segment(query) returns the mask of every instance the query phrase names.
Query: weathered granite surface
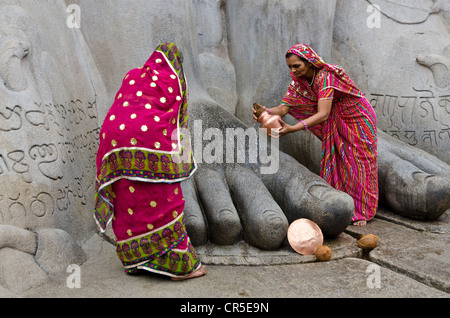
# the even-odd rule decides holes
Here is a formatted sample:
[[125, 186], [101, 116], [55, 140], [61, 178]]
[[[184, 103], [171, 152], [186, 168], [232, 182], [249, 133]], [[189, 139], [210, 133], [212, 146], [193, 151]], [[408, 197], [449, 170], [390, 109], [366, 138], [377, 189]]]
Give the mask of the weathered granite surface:
[[[449, 97], [450, 83], [450, 33], [449, 21], [450, 3], [446, 1], [417, 0], [411, 1], [364, 1], [352, 0], [337, 2], [335, 21], [348, 21], [335, 24], [333, 40], [332, 58], [345, 67], [360, 86], [377, 112], [378, 127], [389, 134], [411, 145], [423, 149], [448, 163], [450, 162], [450, 101]], [[368, 3], [376, 3], [381, 11], [373, 10], [364, 14], [357, 14], [366, 11]]]
[[[449, 234], [438, 234], [409, 228], [403, 225], [381, 219], [381, 215], [389, 217], [389, 211], [384, 211], [365, 228], [350, 227], [336, 240], [325, 240], [325, 244], [331, 247], [333, 255], [329, 262], [318, 262], [311, 256], [303, 256], [295, 253], [287, 246], [276, 251], [263, 251], [253, 248], [244, 242], [224, 247], [207, 244], [198, 249], [201, 258], [207, 264], [208, 274], [200, 278], [181, 282], [174, 282], [165, 277], [149, 274], [130, 276], [125, 274], [112, 245], [96, 235], [82, 247], [88, 252], [88, 260], [81, 265], [79, 273], [80, 288], [69, 288], [72, 281], [71, 272], [66, 274], [68, 283], [50, 281], [21, 292], [0, 289], [0, 297], [104, 297], [145, 298], [181, 298], [196, 303], [194, 298], [210, 298], [220, 302], [220, 298], [237, 298], [241, 301], [253, 301], [257, 298], [357, 298], [361, 300], [368, 298], [449, 298]], [[358, 235], [373, 233], [377, 235], [379, 243], [377, 247], [369, 253], [363, 253], [356, 243]], [[448, 218], [434, 222], [434, 227], [449, 230]], [[177, 313], [181, 308], [170, 308]]]
[[[380, 16], [363, 0], [342, 1], [198, 0], [149, 0], [119, 1], [56, 0], [51, 3], [26, 0], [0, 0], [0, 180], [3, 185], [0, 197], [0, 296], [52, 295], [53, 289], [63, 295], [98, 295], [99, 290], [91, 284], [82, 290], [68, 290], [65, 280], [72, 265], [83, 265], [83, 277], [105, 279], [104, 287], [122, 283], [111, 279], [110, 274], [120, 272], [114, 252], [112, 236], [99, 237], [92, 217], [96, 153], [99, 129], [124, 74], [130, 69], [142, 65], [159, 42], [174, 41], [182, 51], [190, 90], [192, 128], [202, 125], [194, 137], [194, 153], [202, 156], [201, 169], [216, 174], [215, 186], [223, 180], [219, 198], [200, 190], [202, 174], [183, 185], [188, 199], [186, 210], [193, 239], [213, 264], [224, 250], [232, 250], [242, 262], [242, 246], [246, 246], [247, 259], [255, 265], [267, 258], [280, 265], [280, 255], [290, 262], [299, 257], [285, 251], [284, 233], [288, 223], [297, 218], [307, 216], [313, 219], [331, 236], [339, 235], [337, 246], [346, 245], [349, 236], [343, 234], [353, 209], [348, 196], [329, 187], [317, 175], [321, 145], [307, 133], [298, 133], [283, 139], [278, 153], [276, 141], [265, 145], [261, 138], [231, 147], [233, 160], [226, 162], [226, 150], [221, 158], [213, 154], [212, 137], [226, 137], [227, 127], [241, 134], [254, 126], [249, 111], [254, 101], [272, 107], [278, 104], [290, 79], [283, 55], [292, 44], [303, 42], [310, 43], [326, 61], [343, 65], [373, 103], [379, 117], [379, 167], [381, 200], [399, 219], [401, 215], [418, 220], [426, 228], [450, 207], [449, 128], [448, 76], [449, 10], [447, 1], [380, 1]], [[404, 295], [443, 295], [435, 289], [448, 291], [448, 273], [418, 270], [408, 262], [397, 263], [393, 260], [405, 242], [394, 249], [371, 253], [374, 262], [401, 272], [401, 276], [386, 269], [390, 281], [405, 283]], [[278, 268], [261, 268], [262, 272], [279, 274], [294, 267], [306, 273], [315, 267], [340, 273], [349, 267], [367, 267], [366, 261], [349, 259], [349, 254], [341, 248], [342, 261], [326, 264], [293, 264]], [[225, 237], [217, 237], [220, 232], [210, 231], [211, 221], [203, 216], [209, 200], [213, 211], [221, 203], [233, 222]], [[438, 236], [437, 252], [425, 253], [423, 266], [448, 265], [447, 236]], [[250, 155], [261, 154], [261, 149], [273, 150], [270, 162], [250, 162]], [[376, 295], [402, 294], [398, 285]], [[391, 227], [391, 231], [414, 233], [403, 225]], [[116, 296], [132, 294], [125, 288], [122, 292], [113, 287], [110, 292]], [[432, 288], [416, 288], [417, 280], [431, 284]], [[427, 249], [434, 234], [422, 237]], [[273, 214], [277, 216], [272, 226], [264, 227]], [[324, 295], [339, 295], [337, 286]], [[258, 185], [252, 193], [245, 182]], [[253, 289], [250, 294], [261, 295], [260, 289]], [[264, 174], [262, 168], [277, 168]], [[335, 283], [348, 284], [334, 276]], [[403, 281], [411, 272], [414, 279]], [[224, 274], [234, 268], [221, 268]], [[227, 291], [220, 295], [232, 295], [234, 291]], [[263, 258], [258, 248], [266, 250]], [[265, 199], [257, 203], [260, 194]]]

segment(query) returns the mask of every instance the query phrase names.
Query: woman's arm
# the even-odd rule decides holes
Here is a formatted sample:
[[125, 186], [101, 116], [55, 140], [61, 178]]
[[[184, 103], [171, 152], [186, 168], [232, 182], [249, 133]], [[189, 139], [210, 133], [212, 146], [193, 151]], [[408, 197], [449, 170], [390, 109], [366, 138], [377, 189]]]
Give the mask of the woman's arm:
[[[282, 117], [283, 117], [289, 112], [290, 108], [290, 107], [283, 104], [281, 104], [277, 106], [272, 108], [268, 108], [264, 107], [272, 115], [278, 115]], [[257, 118], [255, 114], [256, 112], [254, 108], [253, 107], [252, 115], [255, 122], [257, 121]]]
[[267, 110], [269, 111], [271, 115], [279, 115], [280, 117], [284, 117], [290, 111], [290, 107], [286, 105], [282, 104], [281, 104], [277, 106], [269, 109]]
[[281, 121], [282, 127], [279, 132], [279, 136], [281, 136], [294, 132], [301, 130], [305, 130], [305, 124], [309, 128], [319, 124], [327, 120], [331, 111], [332, 103], [332, 99], [327, 99], [325, 100], [319, 100], [318, 105], [318, 112], [306, 119], [297, 123], [297, 124], [291, 126], [287, 124], [283, 121]]

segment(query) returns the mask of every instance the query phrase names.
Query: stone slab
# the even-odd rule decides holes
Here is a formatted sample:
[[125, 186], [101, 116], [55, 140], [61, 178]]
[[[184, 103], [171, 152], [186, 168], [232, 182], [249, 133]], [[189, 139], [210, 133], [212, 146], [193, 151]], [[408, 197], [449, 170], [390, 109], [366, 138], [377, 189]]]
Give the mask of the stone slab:
[[433, 233], [450, 234], [450, 210], [448, 210], [441, 215], [437, 220], [433, 221], [429, 221], [425, 222], [411, 219], [406, 217], [401, 216], [381, 207], [377, 214], [377, 218], [392, 222], [410, 228], [420, 231], [425, 231]]
[[[200, 255], [203, 263], [214, 265], [245, 265], [249, 266], [264, 265], [299, 264], [315, 262], [317, 261], [314, 255], [302, 255], [295, 252], [286, 241], [281, 248], [275, 251], [264, 251], [251, 246], [242, 240], [240, 243], [227, 246], [221, 246], [209, 244], [205, 244], [196, 248], [197, 253]], [[323, 244], [329, 246], [332, 252], [332, 259], [334, 260], [346, 257], [355, 257], [360, 256], [361, 252], [357, 245], [356, 240], [348, 234], [342, 233], [338, 237], [331, 239], [325, 239]]]
[[[89, 259], [81, 267], [81, 288], [68, 288], [65, 283], [50, 284], [29, 290], [18, 296], [27, 297], [77, 298], [81, 297], [148, 298], [238, 298], [308, 298], [323, 297], [330, 298], [411, 297], [441, 297], [448, 298], [449, 294], [426, 285], [412, 278], [366, 260], [350, 257], [324, 262], [317, 262], [271, 266], [207, 265], [209, 274], [200, 278], [175, 283], [168, 278], [148, 273], [137, 276], [126, 275], [115, 253], [115, 247], [97, 236], [88, 241], [86, 248], [90, 251]], [[380, 285], [374, 284], [373, 274], [378, 275]]]
[[[378, 237], [378, 246], [370, 252], [369, 260], [382, 266], [403, 274], [423, 283], [450, 293], [450, 235], [446, 233], [438, 234], [431, 231], [417, 230], [384, 220], [378, 217], [368, 223], [366, 227], [349, 227], [347, 232], [355, 236], [372, 233]], [[444, 227], [443, 222], [440, 226]]]

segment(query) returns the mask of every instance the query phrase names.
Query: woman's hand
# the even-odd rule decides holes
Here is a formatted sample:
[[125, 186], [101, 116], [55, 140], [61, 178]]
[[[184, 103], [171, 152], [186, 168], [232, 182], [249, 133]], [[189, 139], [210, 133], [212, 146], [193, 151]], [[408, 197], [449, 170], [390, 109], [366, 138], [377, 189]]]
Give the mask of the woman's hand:
[[252, 109], [252, 117], [254, 122], [256, 123], [258, 118], [257, 118], [256, 114], [256, 110], [254, 106]]
[[295, 132], [296, 131], [295, 127], [290, 125], [286, 123], [282, 120], [280, 120], [280, 123], [282, 127], [278, 130], [278, 136], [281, 137], [289, 133]]
[[[263, 111], [262, 112], [260, 107], [259, 110], [256, 105], [258, 104], [254, 104], [252, 110], [252, 117], [254, 122], [257, 122], [260, 115], [265, 111], [267, 111], [267, 108], [264, 106], [261, 107], [265, 110]], [[258, 114], [259, 112], [259, 116]]]
[[[280, 117], [284, 117], [289, 112], [290, 108], [291, 107], [281, 104], [280, 105], [272, 108], [270, 108], [270, 114], [273, 115], [279, 115]], [[255, 123], [258, 119], [258, 116], [256, 116], [257, 110], [255, 107], [256, 106], [253, 106], [252, 111], [252, 117]], [[265, 106], [261, 106], [265, 109], [264, 110], [268, 111], [268, 110]]]

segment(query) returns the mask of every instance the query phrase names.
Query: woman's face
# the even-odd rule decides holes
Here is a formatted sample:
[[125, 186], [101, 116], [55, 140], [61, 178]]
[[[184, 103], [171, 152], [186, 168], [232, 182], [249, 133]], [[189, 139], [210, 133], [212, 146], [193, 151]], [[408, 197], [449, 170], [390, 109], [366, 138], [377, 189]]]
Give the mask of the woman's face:
[[305, 76], [310, 69], [310, 64], [308, 63], [303, 62], [297, 55], [290, 55], [287, 59], [286, 57], [286, 62], [291, 72], [297, 77], [301, 77]]

